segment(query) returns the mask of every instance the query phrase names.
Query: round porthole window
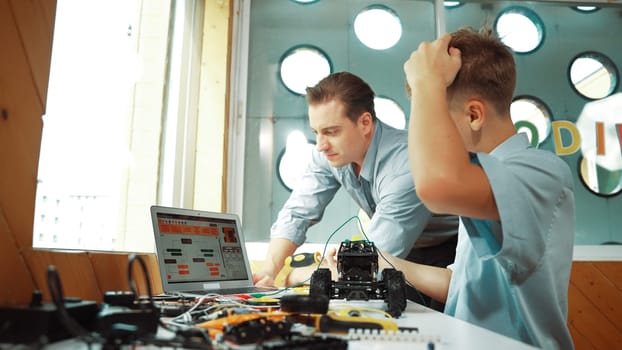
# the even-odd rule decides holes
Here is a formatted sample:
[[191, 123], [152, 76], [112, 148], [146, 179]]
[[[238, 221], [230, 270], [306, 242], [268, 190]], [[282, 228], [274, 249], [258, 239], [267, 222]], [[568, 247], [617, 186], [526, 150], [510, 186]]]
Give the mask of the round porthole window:
[[389, 98], [383, 97], [376, 97], [374, 100], [374, 107], [376, 114], [377, 118], [386, 124], [394, 128], [399, 129], [404, 129], [406, 125], [406, 121], [405, 114], [402, 108], [393, 100]]
[[586, 188], [595, 194], [602, 196], [613, 196], [622, 192], [622, 170], [611, 170], [600, 166], [596, 162], [585, 157], [581, 157], [579, 160], [579, 170], [581, 181]]
[[286, 188], [291, 191], [300, 180], [305, 170], [311, 159], [311, 154], [314, 144], [308, 141], [302, 131], [294, 130], [288, 135], [285, 147], [281, 153], [278, 160], [278, 177]]
[[392, 47], [400, 40], [402, 33], [402, 27], [400, 19], [392, 9], [382, 5], [374, 5], [364, 9], [356, 15], [354, 22], [354, 31], [358, 39], [365, 45], [370, 48], [378, 50], [384, 50]]
[[298, 46], [287, 51], [280, 62], [280, 76], [281, 80], [288, 90], [296, 94], [305, 95], [307, 87], [313, 86], [323, 78], [327, 76], [331, 73], [331, 64], [326, 54], [316, 47], [310, 46]]
[[545, 141], [551, 132], [551, 114], [546, 104], [537, 98], [530, 96], [520, 96], [515, 98], [511, 105], [511, 117], [517, 131], [526, 133], [533, 147], [535, 147]]
[[454, 8], [459, 6], [462, 5], [462, 2], [458, 1], [444, 1], [444, 7], [447, 8]]
[[578, 55], [571, 61], [569, 69], [569, 79], [575, 91], [584, 97], [591, 99], [600, 99], [608, 96], [616, 90], [618, 82], [618, 72], [616, 66], [609, 58], [602, 54], [597, 52], [586, 52]]
[[573, 9], [580, 12], [588, 13], [597, 11], [600, 8], [596, 6], [574, 6]]
[[544, 39], [544, 26], [542, 21], [534, 11], [524, 7], [511, 7], [502, 11], [497, 18], [495, 24], [495, 29], [503, 43], [512, 49], [515, 53], [528, 53], [533, 51], [541, 45]]

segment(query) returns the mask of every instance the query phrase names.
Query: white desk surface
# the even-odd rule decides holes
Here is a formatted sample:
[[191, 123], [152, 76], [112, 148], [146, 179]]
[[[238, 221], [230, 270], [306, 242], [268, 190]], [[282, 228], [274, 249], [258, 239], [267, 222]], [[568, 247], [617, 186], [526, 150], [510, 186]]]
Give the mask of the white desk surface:
[[[361, 349], [369, 350], [378, 349], [384, 349], [399, 350], [403, 349], [414, 350], [434, 350], [475, 349], [479, 350], [492, 349], [514, 350], [535, 349], [535, 347], [466, 322], [425, 307], [415, 303], [409, 302], [406, 310], [396, 321], [399, 327], [417, 327], [420, 331], [413, 341], [393, 341], [367, 340], [350, 341], [348, 349], [354, 350]], [[429, 347], [430, 341], [434, 343], [434, 348]]]

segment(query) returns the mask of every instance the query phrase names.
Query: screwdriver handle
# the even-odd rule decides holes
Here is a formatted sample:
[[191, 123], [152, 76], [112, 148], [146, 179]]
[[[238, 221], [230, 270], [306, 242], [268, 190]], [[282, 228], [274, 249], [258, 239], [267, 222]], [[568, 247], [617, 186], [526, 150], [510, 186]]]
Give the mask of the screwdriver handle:
[[321, 259], [321, 252], [316, 252], [314, 253], [302, 253], [296, 254], [289, 256], [285, 259], [285, 265], [294, 268], [308, 266], [315, 263], [319, 263]]

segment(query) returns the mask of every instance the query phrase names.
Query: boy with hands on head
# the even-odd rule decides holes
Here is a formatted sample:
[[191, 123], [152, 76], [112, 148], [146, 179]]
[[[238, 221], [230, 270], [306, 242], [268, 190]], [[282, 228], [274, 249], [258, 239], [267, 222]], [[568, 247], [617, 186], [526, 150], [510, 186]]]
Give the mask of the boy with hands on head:
[[526, 135], [516, 133], [509, 113], [517, 77], [512, 52], [489, 30], [460, 29], [435, 41], [422, 43], [403, 66], [411, 99], [411, 111], [409, 125], [409, 160], [418, 196], [430, 211], [460, 215], [459, 237], [455, 262], [447, 268], [420, 265], [384, 254], [397, 269], [403, 271], [407, 280], [424, 293], [446, 304], [444, 313], [544, 349], [573, 349], [573, 344], [567, 326], [567, 295], [574, 240], [574, 207], [573, 180], [567, 164], [551, 152], [531, 148]]

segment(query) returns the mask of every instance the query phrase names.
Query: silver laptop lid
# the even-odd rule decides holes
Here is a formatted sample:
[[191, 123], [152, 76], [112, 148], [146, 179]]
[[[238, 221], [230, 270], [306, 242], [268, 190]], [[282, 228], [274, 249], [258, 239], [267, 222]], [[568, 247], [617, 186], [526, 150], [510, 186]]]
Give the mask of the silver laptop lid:
[[242, 227], [238, 216], [234, 214], [219, 213], [189, 209], [151, 206], [151, 214], [161, 279], [164, 292], [169, 293], [173, 292], [178, 293], [194, 291], [204, 291], [209, 292], [224, 288], [249, 287], [253, 285], [252, 275], [243, 236]]

